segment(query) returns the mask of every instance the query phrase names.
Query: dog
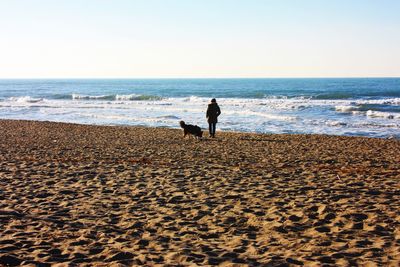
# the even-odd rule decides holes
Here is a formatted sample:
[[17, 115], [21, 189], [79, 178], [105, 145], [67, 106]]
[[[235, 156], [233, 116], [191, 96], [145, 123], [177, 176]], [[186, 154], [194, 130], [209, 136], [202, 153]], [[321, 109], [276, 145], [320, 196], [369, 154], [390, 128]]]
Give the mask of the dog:
[[180, 121], [180, 125], [183, 130], [184, 135], [183, 136], [184, 138], [189, 134], [194, 136], [195, 138], [200, 139], [202, 138], [203, 132], [199, 126], [195, 125], [185, 124], [185, 122], [184, 121]]

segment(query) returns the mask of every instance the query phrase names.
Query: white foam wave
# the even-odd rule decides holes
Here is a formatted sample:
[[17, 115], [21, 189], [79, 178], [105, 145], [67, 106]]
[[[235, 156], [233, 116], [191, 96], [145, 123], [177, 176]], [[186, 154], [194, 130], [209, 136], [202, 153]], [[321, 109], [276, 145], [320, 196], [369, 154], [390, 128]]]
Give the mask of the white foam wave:
[[325, 124], [329, 126], [338, 127], [348, 126], [347, 125], [347, 123], [346, 122], [338, 121], [327, 121]]
[[86, 95], [76, 94], [72, 94], [72, 99], [77, 100], [87, 100], [94, 99], [92, 100], [99, 99], [107, 99], [111, 97], [113, 97], [114, 96], [106, 95]]
[[388, 99], [370, 100], [358, 100], [355, 102], [359, 105], [373, 104], [388, 105], [400, 105], [400, 98], [388, 98]]
[[115, 100], [125, 101], [134, 100], [161, 100], [162, 98], [158, 96], [149, 95], [131, 94], [125, 95], [121, 95], [117, 94], [115, 97]]
[[335, 109], [336, 111], [345, 113], [347, 112], [351, 112], [357, 109], [357, 107], [350, 105], [341, 105], [339, 106], [335, 106]]
[[34, 98], [30, 96], [23, 96], [19, 97], [11, 97], [7, 99], [12, 102], [23, 103], [35, 103], [40, 102], [44, 100], [43, 98]]
[[358, 111], [352, 111], [351, 114], [354, 115], [364, 115], [365, 113], [366, 112]]
[[122, 101], [126, 100], [124, 101], [129, 100], [133, 100], [137, 99], [140, 95], [134, 94], [125, 95], [121, 95], [117, 94], [115, 97], [116, 100], [122, 100]]
[[[263, 99], [220, 98], [216, 99], [223, 111], [218, 124], [218, 129], [237, 131], [250, 131], [274, 133], [309, 133], [348, 134], [376, 136], [400, 135], [400, 113], [394, 112], [390, 113], [386, 112], [375, 111], [373, 105], [370, 112], [359, 102], [352, 100], [331, 100], [280, 98]], [[104, 95], [92, 96], [76, 95], [78, 101], [72, 101], [71, 97], [60, 99], [44, 99], [25, 97], [6, 98], [0, 102], [0, 118], [25, 118], [97, 124], [119, 124], [164, 127], [178, 127], [178, 121], [183, 120], [196, 124], [203, 128], [208, 128], [205, 114], [210, 98], [200, 97], [175, 97], [151, 100], [151, 96], [133, 95], [120, 95], [117, 101], [117, 95]], [[396, 103], [392, 99], [389, 103]], [[351, 116], [347, 114], [353, 114], [358, 116]]]
[[72, 94], [72, 99], [75, 100], [115, 100], [120, 101], [145, 100], [160, 100], [163, 98], [156, 96], [148, 95], [134, 94], [120, 95], [122, 94], [110, 95], [90, 95]]
[[392, 113], [388, 112], [384, 112], [378, 111], [368, 110], [366, 113], [367, 116], [369, 117], [378, 118], [395, 119], [400, 119], [400, 114]]

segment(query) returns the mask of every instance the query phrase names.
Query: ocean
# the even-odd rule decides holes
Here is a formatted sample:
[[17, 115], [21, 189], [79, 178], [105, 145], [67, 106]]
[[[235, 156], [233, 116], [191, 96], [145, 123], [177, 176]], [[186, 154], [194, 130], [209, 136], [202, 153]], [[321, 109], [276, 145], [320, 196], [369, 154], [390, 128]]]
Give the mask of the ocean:
[[189, 124], [196, 124], [205, 129], [209, 128], [204, 115], [211, 98], [216, 98], [222, 112], [217, 125], [217, 131], [236, 131], [243, 132], [301, 134], [321, 134], [386, 138], [400, 138], [400, 78], [273, 78], [269, 79], [34, 79], [0, 80], [0, 119], [17, 119], [103, 125], [126, 125], [179, 128], [179, 121], [183, 120]]

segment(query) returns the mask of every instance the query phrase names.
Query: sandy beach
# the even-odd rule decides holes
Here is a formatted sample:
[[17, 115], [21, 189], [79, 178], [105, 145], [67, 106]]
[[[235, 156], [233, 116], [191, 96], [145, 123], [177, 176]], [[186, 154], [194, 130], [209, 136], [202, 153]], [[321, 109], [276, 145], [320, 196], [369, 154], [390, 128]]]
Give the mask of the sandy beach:
[[183, 139], [181, 129], [97, 126], [44, 122], [0, 120], [0, 265], [39, 265], [80, 266], [141, 265], [154, 266], [175, 265], [266, 266], [400, 266], [400, 140], [395, 140], [317, 135], [270, 135], [218, 132], [215, 139]]

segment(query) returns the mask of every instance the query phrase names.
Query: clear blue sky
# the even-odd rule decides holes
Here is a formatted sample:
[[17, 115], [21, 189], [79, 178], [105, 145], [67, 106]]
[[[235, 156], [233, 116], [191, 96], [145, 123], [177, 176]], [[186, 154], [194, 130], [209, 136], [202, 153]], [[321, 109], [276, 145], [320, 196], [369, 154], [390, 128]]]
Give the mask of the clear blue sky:
[[193, 0], [0, 0], [0, 78], [117, 77], [294, 77], [400, 77], [400, 1], [395, 0]]

